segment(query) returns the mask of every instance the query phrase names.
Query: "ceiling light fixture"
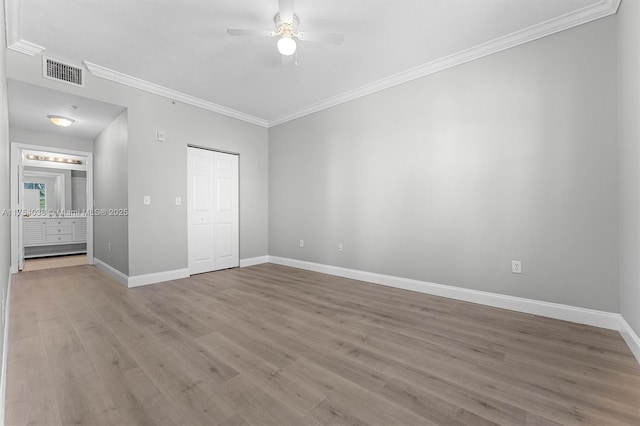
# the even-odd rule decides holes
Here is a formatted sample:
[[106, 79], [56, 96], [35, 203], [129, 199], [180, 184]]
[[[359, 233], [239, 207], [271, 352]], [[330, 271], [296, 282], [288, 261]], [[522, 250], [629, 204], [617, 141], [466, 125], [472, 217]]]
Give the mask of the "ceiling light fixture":
[[55, 157], [47, 155], [40, 155], [28, 154], [25, 159], [39, 161], [55, 162], [71, 164], [77, 165], [81, 165], [83, 161], [77, 159], [61, 157]]
[[294, 39], [290, 37], [283, 37], [278, 40], [277, 45], [278, 50], [282, 55], [289, 56], [294, 54], [296, 50], [297, 45]]
[[277, 42], [277, 48], [280, 53], [285, 56], [293, 55], [296, 51], [297, 45], [294, 37], [298, 37], [297, 29], [299, 20], [296, 15], [292, 14], [290, 23], [281, 19], [280, 12], [274, 18], [276, 26], [276, 34], [280, 36], [280, 38]]
[[52, 123], [57, 126], [64, 127], [68, 127], [72, 125], [75, 121], [75, 120], [70, 118], [56, 115], [49, 115], [47, 116], [51, 122]]

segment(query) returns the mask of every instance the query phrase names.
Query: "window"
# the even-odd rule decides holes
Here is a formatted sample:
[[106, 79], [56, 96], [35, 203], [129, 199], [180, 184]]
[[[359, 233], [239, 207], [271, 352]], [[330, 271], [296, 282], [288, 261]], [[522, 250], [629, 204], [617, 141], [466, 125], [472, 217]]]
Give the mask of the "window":
[[42, 210], [46, 210], [46, 184], [42, 183], [38, 183], [24, 182], [25, 196], [25, 208], [28, 209]]

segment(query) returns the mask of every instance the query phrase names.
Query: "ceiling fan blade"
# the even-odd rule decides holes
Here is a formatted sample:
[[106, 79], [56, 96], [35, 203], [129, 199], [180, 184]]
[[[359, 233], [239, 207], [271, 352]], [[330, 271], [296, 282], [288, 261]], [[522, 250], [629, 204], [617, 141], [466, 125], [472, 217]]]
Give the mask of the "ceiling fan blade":
[[298, 32], [297, 37], [302, 41], [321, 42], [339, 45], [344, 42], [344, 35], [336, 33], [330, 33], [308, 32]]
[[275, 37], [276, 33], [273, 31], [262, 30], [240, 29], [236, 29], [228, 28], [227, 33], [234, 36], [256, 36], [271, 37]]
[[288, 23], [293, 23], [294, 11], [294, 0], [279, 0], [279, 12], [281, 21]]
[[282, 65], [284, 67], [293, 67], [298, 65], [297, 56], [297, 52], [292, 55], [281, 55]]

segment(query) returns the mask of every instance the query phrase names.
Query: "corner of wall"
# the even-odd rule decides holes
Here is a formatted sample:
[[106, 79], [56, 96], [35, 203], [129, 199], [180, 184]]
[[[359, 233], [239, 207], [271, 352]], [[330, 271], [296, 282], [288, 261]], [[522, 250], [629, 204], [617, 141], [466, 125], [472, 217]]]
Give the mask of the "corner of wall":
[[[6, 81], [6, 47], [5, 14], [5, 0], [0, 0], [0, 123], [0, 183], [0, 211], [10, 211], [10, 187], [8, 183], [10, 175], [10, 150], [7, 88]], [[0, 217], [0, 286], [2, 297], [0, 310], [2, 314], [0, 329], [4, 333], [0, 341], [3, 342], [1, 351], [2, 355], [2, 375], [0, 379], [0, 424], [4, 424], [5, 402], [6, 366], [7, 360], [8, 310], [11, 275], [10, 268], [11, 261], [10, 240], [11, 227], [10, 222], [10, 215], [4, 214]]]

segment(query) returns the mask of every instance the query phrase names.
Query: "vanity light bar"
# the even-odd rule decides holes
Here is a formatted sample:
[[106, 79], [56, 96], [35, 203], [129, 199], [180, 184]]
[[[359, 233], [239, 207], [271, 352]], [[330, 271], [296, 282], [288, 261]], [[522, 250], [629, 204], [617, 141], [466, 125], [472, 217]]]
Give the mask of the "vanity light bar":
[[30, 160], [44, 161], [62, 163], [78, 165], [82, 164], [81, 160], [74, 159], [61, 157], [45, 156], [39, 155], [29, 154], [25, 157]]

